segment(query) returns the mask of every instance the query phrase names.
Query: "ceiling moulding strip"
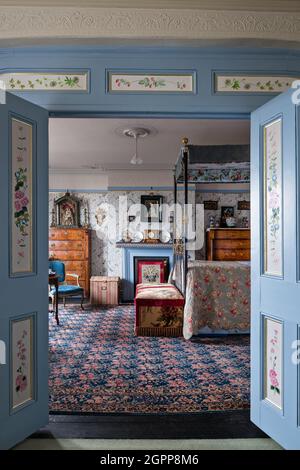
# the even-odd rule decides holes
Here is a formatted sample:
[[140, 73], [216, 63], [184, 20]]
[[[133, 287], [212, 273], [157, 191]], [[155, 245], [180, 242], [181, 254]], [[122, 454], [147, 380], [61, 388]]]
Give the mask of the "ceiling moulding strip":
[[[115, 186], [110, 186], [112, 187], [97, 189], [76, 189], [68, 188], [68, 191], [72, 192], [83, 193], [102, 193], [124, 191], [172, 191], [174, 190], [173, 186], [141, 186], [137, 187], [133, 186], [121, 186], [123, 187]], [[49, 188], [49, 193], [65, 193], [67, 188], [59, 189]], [[192, 191], [196, 192], [195, 186], [189, 187], [189, 191], [193, 192]], [[185, 188], [178, 188], [178, 191], [183, 191]]]
[[[183, 9], [183, 4], [185, 9], [208, 9], [212, 7], [212, 0], [206, 0], [176, 0], [151, 0], [151, 7], [157, 9]], [[146, 0], [127, 0], [124, 6], [124, 0], [85, 0], [85, 7], [112, 8], [143, 8], [147, 4]], [[241, 0], [213, 0], [213, 6], [214, 10], [246, 10], [250, 2], [241, 2]], [[272, 11], [300, 11], [300, 6], [298, 0], [272, 0]], [[40, 6], [49, 4], [49, 0], [9, 0], [10, 6]], [[251, 0], [251, 6], [253, 10], [262, 11], [268, 11], [270, 8], [270, 0]], [[82, 0], [51, 0], [51, 6], [66, 6], [78, 7], [82, 6]], [[7, 5], [7, 0], [0, 0], [0, 5]]]
[[107, 171], [106, 170], [96, 169], [81, 169], [55, 168], [50, 168], [49, 170], [49, 174], [52, 175], [70, 174], [74, 174], [76, 175], [80, 174], [84, 175], [87, 174], [91, 174], [96, 175], [94, 174], [106, 175]]
[[225, 11], [194, 9], [168, 9], [100, 8], [64, 7], [21, 7], [2, 6], [1, 11], [1, 20], [0, 39], [19, 38], [56, 38], [123, 38], [216, 39], [242, 39], [246, 38], [267, 39], [278, 39], [292, 41], [300, 41], [300, 16], [289, 12], [259, 11]]

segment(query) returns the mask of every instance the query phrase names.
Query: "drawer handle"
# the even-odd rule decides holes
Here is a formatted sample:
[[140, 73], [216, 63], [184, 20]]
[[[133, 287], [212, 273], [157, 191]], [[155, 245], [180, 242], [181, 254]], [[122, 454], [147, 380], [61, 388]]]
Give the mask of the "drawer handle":
[[56, 246], [55, 243], [52, 243], [51, 246], [52, 247], [54, 248]]

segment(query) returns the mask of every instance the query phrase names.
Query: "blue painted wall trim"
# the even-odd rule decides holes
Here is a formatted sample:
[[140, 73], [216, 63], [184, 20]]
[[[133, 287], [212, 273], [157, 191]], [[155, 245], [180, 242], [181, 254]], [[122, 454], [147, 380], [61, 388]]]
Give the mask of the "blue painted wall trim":
[[[35, 91], [17, 94], [45, 107], [51, 112], [59, 116], [85, 116], [90, 115], [106, 117], [152, 117], [211, 118], [221, 117], [234, 118], [248, 118], [250, 112], [271, 99], [273, 95], [252, 94], [248, 95], [233, 94], [223, 95], [215, 94], [213, 88], [212, 75], [215, 70], [221, 70], [228, 73], [249, 72], [249, 73], [294, 74], [300, 76], [300, 51], [286, 49], [236, 48], [160, 47], [85, 46], [67, 47], [56, 47], [45, 47], [4, 49], [0, 49], [0, 72], [19, 69], [38, 70], [60, 70], [73, 69], [90, 71], [90, 93], [54, 92], [41, 92]], [[158, 93], [118, 94], [107, 93], [106, 81], [107, 77], [107, 70], [121, 70], [126, 71], [132, 69], [132, 63], [137, 71], [195, 71], [197, 84], [196, 94], [163, 94]]]

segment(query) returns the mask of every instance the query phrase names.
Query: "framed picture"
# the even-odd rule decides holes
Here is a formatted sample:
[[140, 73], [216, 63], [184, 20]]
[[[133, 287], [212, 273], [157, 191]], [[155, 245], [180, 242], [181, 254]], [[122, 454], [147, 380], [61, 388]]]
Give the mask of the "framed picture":
[[11, 382], [11, 408], [13, 412], [20, 407], [24, 406], [35, 399], [34, 386], [34, 366], [33, 362], [35, 345], [34, 344], [34, 330], [35, 314], [30, 315], [22, 318], [16, 318], [11, 321]]
[[221, 227], [227, 227], [226, 220], [227, 218], [234, 217], [234, 206], [222, 206], [221, 209]]
[[55, 201], [56, 211], [56, 222], [58, 227], [80, 227], [80, 204], [78, 200], [73, 196], [72, 197], [68, 191], [66, 194], [60, 198]]
[[141, 198], [142, 211], [141, 212], [141, 221], [151, 223], [158, 222], [162, 222], [162, 215], [161, 208], [163, 200], [163, 197], [159, 195], [142, 195]]
[[207, 200], [209, 201], [204, 201], [204, 210], [218, 210], [218, 201], [213, 201]]
[[161, 283], [166, 283], [167, 279], [169, 267], [169, 261], [168, 257], [156, 258], [145, 258], [135, 257], [134, 261], [135, 269], [135, 284], [148, 283], [152, 283], [156, 284]]
[[240, 210], [250, 210], [250, 201], [242, 200], [243, 201], [238, 201], [238, 204], [237, 209]]

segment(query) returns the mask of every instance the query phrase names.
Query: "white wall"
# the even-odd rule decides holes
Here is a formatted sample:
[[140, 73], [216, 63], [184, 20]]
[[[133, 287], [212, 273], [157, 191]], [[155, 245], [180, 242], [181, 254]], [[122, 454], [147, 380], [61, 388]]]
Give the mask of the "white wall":
[[68, 189], [71, 191], [87, 191], [106, 190], [109, 188], [138, 188], [143, 187], [147, 188], [156, 187], [168, 187], [172, 188], [173, 184], [173, 178], [172, 171], [165, 170], [161, 171], [110, 171], [106, 173], [100, 173], [96, 171], [82, 172], [83, 171], [77, 172], [73, 171], [67, 172], [54, 172], [50, 170], [49, 183], [49, 188], [51, 191]]
[[107, 190], [108, 186], [108, 176], [104, 174], [90, 173], [52, 173], [50, 170], [49, 179], [49, 189], [53, 191], [54, 190], [68, 190], [72, 191], [85, 190]]

